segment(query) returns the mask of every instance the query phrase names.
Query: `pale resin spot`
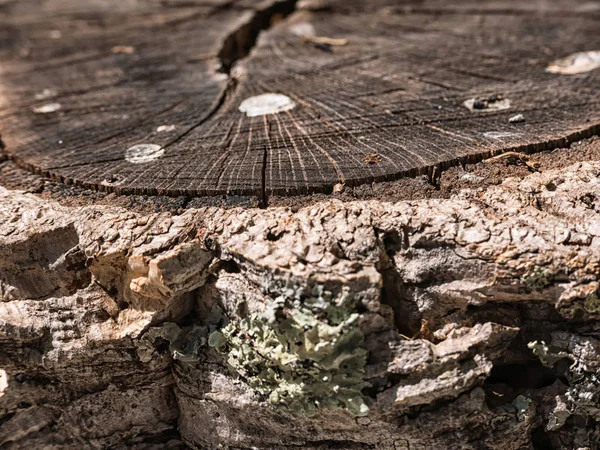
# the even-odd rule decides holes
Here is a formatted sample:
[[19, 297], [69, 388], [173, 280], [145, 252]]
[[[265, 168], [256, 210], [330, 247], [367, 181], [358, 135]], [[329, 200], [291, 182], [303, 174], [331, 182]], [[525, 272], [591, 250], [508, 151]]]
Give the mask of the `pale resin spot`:
[[509, 99], [503, 99], [493, 98], [487, 99], [471, 98], [462, 103], [463, 105], [473, 112], [497, 111], [509, 109], [511, 107], [511, 103]]
[[514, 124], [514, 123], [518, 123], [525, 122], [525, 118], [523, 114], [518, 114], [514, 116], [513, 116], [508, 119], [508, 122]]
[[160, 145], [152, 144], [139, 144], [131, 147], [127, 149], [125, 153], [125, 157], [126, 161], [130, 162], [135, 164], [146, 163], [153, 161], [164, 155], [165, 151]]
[[484, 178], [473, 174], [471, 173], [467, 173], [463, 175], [462, 174], [461, 179], [470, 182], [480, 182], [484, 180]]
[[520, 133], [516, 133], [499, 131], [490, 131], [492, 132], [487, 132], [483, 133], [483, 136], [487, 138], [494, 139], [516, 138], [520, 136]]
[[38, 100], [42, 100], [51, 98], [56, 96], [58, 93], [56, 90], [52, 89], [44, 89], [44, 90], [36, 94], [35, 95], [35, 99]]
[[307, 22], [301, 22], [292, 25], [288, 29], [294, 34], [301, 37], [308, 36], [316, 36], [316, 31], [313, 25]]
[[589, 51], [583, 52], [576, 53], [555, 61], [546, 68], [546, 72], [557, 74], [564, 74], [571, 75], [589, 72], [600, 67], [600, 51]]
[[50, 103], [36, 107], [33, 108], [33, 112], [37, 114], [45, 114], [55, 112], [61, 109], [61, 104], [59, 103]]
[[156, 129], [157, 132], [170, 132], [175, 130], [175, 125], [160, 125], [162, 126], [158, 126]]
[[135, 51], [135, 47], [131, 46], [117, 45], [113, 47], [112, 48], [112, 53], [115, 54], [133, 54]]
[[600, 9], [600, 2], [587, 2], [582, 4], [575, 7], [575, 11], [582, 12], [592, 12], [599, 11]]
[[281, 94], [271, 93], [267, 93], [248, 98], [241, 103], [238, 111], [245, 112], [248, 117], [253, 117], [271, 114], [275, 114], [291, 110], [296, 107], [296, 103], [286, 96]]

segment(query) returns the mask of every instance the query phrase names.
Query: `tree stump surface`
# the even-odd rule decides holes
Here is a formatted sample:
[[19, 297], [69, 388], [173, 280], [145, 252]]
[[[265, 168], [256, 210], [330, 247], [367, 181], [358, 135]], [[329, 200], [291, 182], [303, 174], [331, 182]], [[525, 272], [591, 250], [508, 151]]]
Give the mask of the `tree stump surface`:
[[163, 450], [431, 450], [600, 450], [600, 136], [600, 55], [600, 3], [596, 1], [288, 0], [0, 0], [0, 449], [5, 450]]
[[[118, 0], [96, 1], [25, 1], [0, 3], [0, 130], [8, 155], [23, 167], [65, 182], [120, 193], [199, 196], [219, 194], [286, 195], [319, 192], [411, 175], [436, 172], [452, 165], [476, 161], [507, 150], [529, 152], [563, 146], [597, 132], [600, 124], [599, 70], [591, 70], [600, 59], [600, 11], [595, 4], [556, 0], [547, 2], [463, 1], [320, 1], [268, 0], [261, 2], [216, 0], [203, 2], [171, 0], [132, 2]], [[583, 52], [589, 52], [557, 71], [555, 61]]]

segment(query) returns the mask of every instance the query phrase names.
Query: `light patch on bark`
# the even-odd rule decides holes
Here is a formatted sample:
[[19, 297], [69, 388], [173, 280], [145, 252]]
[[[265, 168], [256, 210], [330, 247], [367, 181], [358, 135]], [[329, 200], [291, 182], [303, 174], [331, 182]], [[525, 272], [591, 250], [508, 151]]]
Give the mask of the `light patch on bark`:
[[160, 145], [152, 144], [139, 144], [131, 147], [126, 150], [125, 155], [125, 160], [131, 163], [136, 164], [148, 163], [157, 159], [164, 155], [165, 151]]
[[266, 93], [260, 95], [248, 98], [241, 103], [239, 107], [240, 112], [244, 112], [249, 117], [253, 117], [280, 113], [294, 109], [296, 107], [296, 103], [287, 96], [281, 94], [271, 93]]
[[33, 108], [33, 112], [37, 114], [46, 114], [58, 111], [62, 107], [60, 103], [50, 103], [39, 106]]
[[511, 101], [508, 99], [501, 99], [490, 101], [472, 98], [465, 101], [463, 105], [471, 111], [476, 112], [497, 111], [509, 109], [511, 106]]
[[573, 75], [576, 74], [587, 73], [600, 67], [600, 51], [586, 51], [572, 54], [564, 58], [556, 60], [546, 68], [546, 72], [557, 74]]
[[4, 396], [4, 392], [8, 386], [8, 378], [7, 374], [5, 370], [0, 369], [0, 397]]

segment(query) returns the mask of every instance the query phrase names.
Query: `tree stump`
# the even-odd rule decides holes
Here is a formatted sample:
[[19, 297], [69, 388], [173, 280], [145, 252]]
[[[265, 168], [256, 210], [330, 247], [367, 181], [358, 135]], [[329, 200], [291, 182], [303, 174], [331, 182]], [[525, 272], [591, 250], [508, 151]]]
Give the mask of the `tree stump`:
[[600, 3], [557, 0], [523, 3], [505, 1], [277, 0], [101, 0], [0, 0], [0, 421], [0, 448], [15, 449], [445, 449], [599, 449], [600, 433], [600, 138]]

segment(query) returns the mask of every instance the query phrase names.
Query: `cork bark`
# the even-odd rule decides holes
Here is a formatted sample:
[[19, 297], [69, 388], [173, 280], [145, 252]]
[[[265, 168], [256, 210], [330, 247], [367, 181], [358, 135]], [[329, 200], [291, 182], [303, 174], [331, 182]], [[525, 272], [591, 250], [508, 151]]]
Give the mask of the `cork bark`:
[[[145, 214], [118, 206], [97, 205], [71, 206], [18, 190], [0, 189], [0, 447], [10, 449], [152, 448], [237, 449], [454, 449], [597, 448], [599, 435], [600, 303], [600, 163], [591, 161], [508, 179], [498, 185], [463, 190], [445, 199], [386, 202], [382, 200], [340, 201], [332, 198], [297, 209], [278, 207], [263, 209], [205, 207]], [[316, 340], [343, 360], [356, 362], [360, 381], [348, 381], [341, 363], [326, 369], [319, 352], [300, 349], [302, 342], [283, 341], [276, 351], [260, 334], [303, 323], [298, 332], [305, 344], [312, 343], [311, 329], [327, 330], [334, 338], [320, 334]], [[268, 394], [286, 386], [300, 396], [285, 402]], [[248, 354], [263, 357], [265, 372], [251, 365]], [[282, 358], [296, 358], [292, 373], [276, 363]], [[338, 350], [334, 341], [351, 334], [359, 337]], [[323, 381], [326, 373], [339, 378], [334, 386]], [[350, 400], [344, 393], [358, 387], [357, 397]], [[328, 315], [332, 308], [344, 318], [337, 321]]]

